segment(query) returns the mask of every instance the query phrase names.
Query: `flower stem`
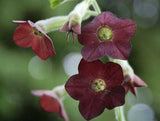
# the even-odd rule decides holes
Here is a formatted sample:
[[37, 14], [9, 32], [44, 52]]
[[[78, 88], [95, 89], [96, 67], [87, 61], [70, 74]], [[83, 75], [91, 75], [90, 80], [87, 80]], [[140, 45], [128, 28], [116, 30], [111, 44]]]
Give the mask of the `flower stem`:
[[125, 118], [124, 113], [123, 106], [121, 106], [116, 108], [115, 107], [115, 112], [116, 120], [119, 121], [126, 121]]
[[96, 11], [88, 10], [85, 15], [84, 17], [83, 15], [83, 20], [85, 20], [89, 18], [91, 16], [97, 16], [98, 15]]
[[97, 13], [100, 14], [101, 12], [100, 8], [96, 0], [93, 0], [92, 3], [93, 6]]
[[58, 17], [54, 17], [44, 20], [37, 21], [35, 24], [41, 27], [42, 30], [46, 33], [50, 32], [51, 31], [57, 30], [57, 29], [61, 28], [68, 19], [68, 16], [56, 16]]

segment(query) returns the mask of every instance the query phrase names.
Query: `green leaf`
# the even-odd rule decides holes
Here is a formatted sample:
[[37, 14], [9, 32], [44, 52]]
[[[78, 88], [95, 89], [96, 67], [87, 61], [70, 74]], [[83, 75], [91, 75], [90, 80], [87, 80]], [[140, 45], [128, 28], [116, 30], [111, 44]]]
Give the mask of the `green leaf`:
[[49, 0], [49, 1], [51, 5], [49, 6], [53, 9], [61, 4], [65, 3], [66, 1], [70, 1], [68, 0]]

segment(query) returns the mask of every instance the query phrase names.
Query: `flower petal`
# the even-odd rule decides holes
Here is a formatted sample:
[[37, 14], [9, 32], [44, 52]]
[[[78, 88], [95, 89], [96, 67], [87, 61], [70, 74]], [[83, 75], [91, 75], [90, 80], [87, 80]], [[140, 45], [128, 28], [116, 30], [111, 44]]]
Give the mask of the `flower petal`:
[[71, 97], [77, 100], [80, 100], [82, 97], [83, 99], [83, 97], [88, 89], [89, 88], [89, 84], [88, 80], [86, 80], [83, 76], [79, 75], [75, 75], [71, 77], [70, 77], [66, 84], [65, 83], [65, 88], [67, 92], [68, 92]]
[[135, 22], [129, 19], [121, 18], [120, 18], [114, 28], [112, 28], [113, 30], [114, 35], [112, 40], [115, 41], [125, 40], [129, 40], [133, 38], [135, 34], [136, 30], [136, 26]]
[[128, 41], [123, 40], [125, 41], [118, 41], [114, 43], [115, 42], [111, 42], [111, 41], [106, 43], [106, 49], [105, 50], [107, 55], [112, 58], [125, 60], [128, 59], [131, 49], [131, 43], [127, 40]]
[[82, 32], [79, 36], [78, 34], [78, 39], [81, 44], [84, 45], [91, 45], [96, 43], [100, 43], [97, 37], [97, 34], [95, 33], [90, 33], [84, 32], [84, 34], [82, 30]]
[[105, 55], [105, 53], [106, 47], [104, 43], [99, 43], [101, 44], [94, 44], [86, 46], [85, 45], [82, 49], [82, 54], [83, 58], [87, 61], [93, 61], [97, 60]]
[[80, 100], [79, 106], [79, 110], [81, 114], [86, 120], [90, 120], [95, 117], [99, 115], [104, 111], [105, 107], [105, 102], [100, 99], [99, 96], [100, 95], [94, 95], [94, 93], [88, 92], [87, 91], [87, 95], [83, 97], [84, 98]]
[[69, 22], [66, 22], [60, 30], [60, 32], [69, 32], [69, 27], [68, 26]]
[[136, 75], [134, 75], [133, 80], [134, 85], [137, 87], [147, 87], [147, 84], [143, 81]]
[[116, 86], [118, 87], [111, 88], [110, 92], [107, 94], [106, 95], [104, 99], [106, 103], [106, 107], [109, 109], [112, 109], [119, 106], [123, 105], [125, 102], [125, 89], [121, 86]]
[[107, 86], [107, 88], [111, 88], [115, 86], [119, 86], [122, 85], [123, 79], [124, 81], [123, 72], [121, 66], [119, 64], [111, 62], [109, 62], [105, 64], [105, 78]]
[[102, 12], [101, 14], [94, 18], [96, 19], [93, 20], [93, 24], [94, 23], [98, 24], [102, 26], [107, 26], [111, 28], [111, 30], [113, 26], [114, 27], [117, 22], [118, 19], [115, 14], [114, 14], [110, 12]]
[[42, 37], [38, 37], [38, 36], [34, 38], [36, 39], [32, 40], [33, 42], [32, 48], [33, 50], [41, 59], [46, 60], [48, 57], [56, 55], [55, 54], [55, 53], [52, 41], [51, 42], [50, 38], [46, 35]]
[[43, 95], [40, 99], [40, 104], [43, 110], [44, 110], [48, 112], [52, 112], [50, 113], [55, 112], [60, 113], [61, 111], [59, 110], [61, 110], [59, 102], [54, 98], [50, 96], [46, 95]]
[[93, 79], [98, 78], [103, 78], [105, 73], [104, 66], [104, 64], [99, 60], [91, 62], [88, 62], [83, 59], [80, 61], [80, 63], [78, 69], [80, 74], [84, 76], [84, 78], [88, 78], [92, 79], [93, 77]]
[[33, 31], [28, 23], [29, 22], [21, 21], [12, 21], [15, 23], [19, 24], [19, 27], [16, 28], [14, 34], [13, 39], [15, 43], [19, 46], [26, 48], [33, 46], [32, 45], [32, 41], [34, 37]]

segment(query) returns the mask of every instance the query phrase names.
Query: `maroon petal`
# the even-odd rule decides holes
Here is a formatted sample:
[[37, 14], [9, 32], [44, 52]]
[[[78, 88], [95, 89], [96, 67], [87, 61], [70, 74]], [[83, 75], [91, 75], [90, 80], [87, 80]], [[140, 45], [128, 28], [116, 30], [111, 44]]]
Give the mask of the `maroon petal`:
[[102, 12], [101, 14], [96, 17], [95, 18], [93, 21], [93, 23], [98, 24], [96, 25], [107, 26], [111, 28], [114, 27], [118, 20], [118, 19], [115, 14], [114, 14], [110, 12]]
[[[137, 96], [137, 89], [133, 84], [129, 84], [125, 86], [125, 88], [126, 94], [129, 90], [130, 91], [136, 96]], [[128, 90], [128, 91], [127, 92], [127, 90]]]
[[79, 110], [82, 115], [86, 120], [90, 120], [95, 117], [99, 115], [103, 112], [105, 108], [105, 104], [104, 101], [102, 101], [99, 97], [99, 95], [95, 95], [92, 93], [87, 92], [87, 95], [82, 98], [84, 99], [80, 100], [79, 106]]
[[78, 39], [81, 44], [84, 45], [88, 45], [96, 43], [99, 43], [100, 42], [97, 37], [97, 30], [99, 27], [99, 25], [98, 25], [93, 22], [90, 23], [82, 27], [82, 30], [80, 35], [78, 35]]
[[85, 60], [91, 62], [89, 61], [93, 61], [97, 60], [105, 55], [105, 53], [106, 47], [104, 43], [99, 43], [101, 44], [94, 44], [86, 46], [85, 45], [82, 49], [82, 55]]
[[112, 41], [106, 43], [106, 49], [105, 50], [107, 55], [112, 58], [125, 60], [128, 59], [131, 49], [131, 43], [127, 40], [128, 41], [123, 40], [125, 41], [110, 42]]
[[70, 78], [69, 79], [65, 85], [65, 88], [67, 92], [68, 92], [71, 97], [77, 100], [80, 100], [82, 97], [83, 99], [83, 97], [87, 91], [89, 86], [89, 82], [87, 82], [87, 81], [83, 76], [77, 75], [75, 75]]
[[16, 28], [14, 34], [13, 39], [15, 43], [19, 46], [26, 48], [33, 46], [32, 45], [32, 39], [34, 38], [34, 34], [32, 33], [34, 33], [30, 26], [27, 22], [23, 21], [12, 21], [15, 23], [19, 24], [20, 26]]
[[69, 31], [68, 22], [66, 22], [60, 30], [60, 32], [68, 32]]
[[137, 94], [137, 90], [132, 79], [132, 77], [128, 74], [126, 74], [124, 78], [124, 81], [123, 86], [125, 89], [126, 94], [129, 92], [127, 91], [131, 91], [136, 97]]
[[81, 25], [77, 24], [75, 25], [73, 25], [71, 29], [73, 32], [73, 33], [80, 34], [81, 34]]
[[50, 38], [46, 35], [42, 37], [35, 37], [35, 40], [34, 38], [32, 48], [33, 50], [41, 59], [46, 60], [48, 57], [56, 55], [55, 54], [55, 53], [52, 41], [51, 42]]
[[60, 113], [61, 107], [60, 109], [60, 105], [58, 101], [52, 97], [45, 95], [43, 95], [40, 99], [40, 104], [43, 110], [45, 110], [45, 111], [53, 113], [54, 112]]
[[104, 101], [106, 102], [106, 106], [108, 109], [112, 109], [119, 106], [123, 105], [125, 102], [125, 91], [123, 87], [121, 86], [117, 86], [119, 87], [115, 87], [109, 90], [111, 91], [106, 95], [104, 99], [106, 99]]
[[129, 40], [134, 37], [136, 30], [136, 26], [135, 22], [129, 19], [121, 18], [120, 18], [116, 24], [112, 29], [114, 34], [113, 39], [113, 41], [125, 40]]
[[135, 75], [133, 79], [134, 83], [135, 86], [138, 87], [147, 87], [147, 84], [143, 81], [136, 75]]
[[102, 77], [103, 78], [105, 73], [103, 72], [105, 72], [104, 68], [104, 64], [99, 60], [91, 62], [88, 62], [83, 59], [82, 59], [79, 65], [78, 69], [80, 74], [84, 76], [84, 78], [95, 78], [93, 79], [97, 78], [101, 78]]
[[124, 79], [123, 75], [123, 71], [120, 65], [112, 62], [109, 62], [105, 64], [105, 78], [107, 86], [107, 88], [111, 88], [115, 86], [120, 86], [122, 83]]
[[81, 44], [84, 45], [91, 45], [97, 43], [97, 44], [100, 43], [97, 37], [97, 34], [95, 33], [83, 33], [82, 31], [82, 34], [78, 35], [78, 39]]
[[[93, 22], [89, 23], [82, 27], [82, 32], [80, 33], [85, 34], [83, 33], [91, 34], [95, 33], [96, 35], [97, 31], [98, 27], [99, 29], [99, 25], [97, 25], [92, 21]], [[80, 34], [80, 36], [81, 36], [81, 35]]]

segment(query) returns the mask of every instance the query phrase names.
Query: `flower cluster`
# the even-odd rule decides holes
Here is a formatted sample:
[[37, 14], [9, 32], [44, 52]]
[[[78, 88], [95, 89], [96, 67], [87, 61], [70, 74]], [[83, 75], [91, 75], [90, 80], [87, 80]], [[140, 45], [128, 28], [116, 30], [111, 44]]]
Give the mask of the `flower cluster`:
[[[70, 120], [68, 118], [62, 102], [63, 96], [60, 95], [61, 90], [64, 94], [64, 88], [70, 96], [74, 99], [79, 101], [79, 110], [81, 114], [86, 120], [90, 120], [100, 115], [104, 110], [106, 108], [110, 110], [116, 107], [124, 105], [125, 101], [125, 96], [129, 90], [136, 96], [137, 94], [136, 87], [146, 87], [147, 85], [136, 75], [135, 75], [133, 70], [127, 61], [131, 51], [131, 44], [130, 40], [134, 37], [136, 30], [136, 26], [135, 22], [129, 19], [123, 18], [119, 18], [114, 14], [108, 11], [100, 13], [100, 9], [97, 9], [98, 7], [96, 0], [84, 0], [73, 9], [68, 16], [64, 16], [54, 17], [47, 20], [42, 20], [35, 23], [28, 21], [12, 21], [20, 25], [15, 31], [13, 39], [16, 44], [20, 46], [25, 48], [32, 47], [34, 53], [40, 57], [41, 59], [46, 60], [47, 58], [55, 55], [54, 47], [51, 39], [47, 35], [48, 31], [53, 31], [58, 29], [62, 32], [67, 32], [67, 40], [70, 33], [72, 33], [74, 42], [78, 36], [79, 43], [84, 46], [81, 52], [83, 57], [79, 64], [78, 69], [79, 73], [70, 77], [63, 88], [59, 88], [51, 91], [43, 90], [38, 90], [32, 91], [32, 95], [40, 96], [40, 104], [43, 110], [49, 112], [54, 112], [58, 113], [60, 117], [66, 121]], [[93, 15], [96, 16], [93, 21], [85, 25], [81, 29], [81, 24], [83, 20]], [[107, 56], [110, 61], [103, 63], [100, 58]], [[54, 0], [50, 2], [55, 6], [60, 5], [60, 2], [55, 4]], [[89, 8], [92, 4], [95, 11], [88, 10]]]

